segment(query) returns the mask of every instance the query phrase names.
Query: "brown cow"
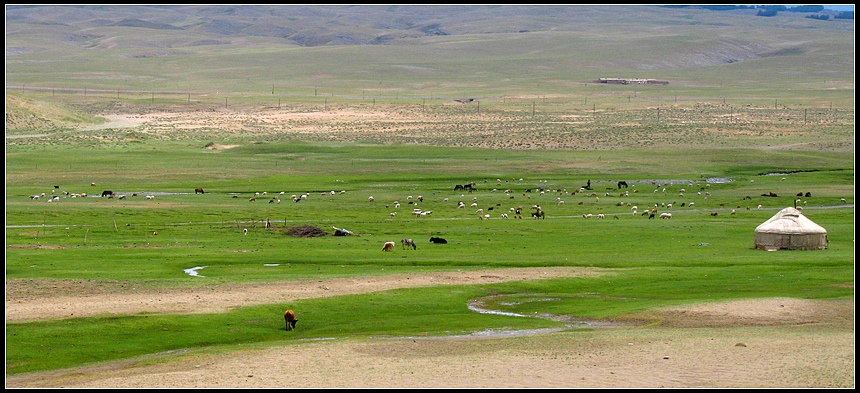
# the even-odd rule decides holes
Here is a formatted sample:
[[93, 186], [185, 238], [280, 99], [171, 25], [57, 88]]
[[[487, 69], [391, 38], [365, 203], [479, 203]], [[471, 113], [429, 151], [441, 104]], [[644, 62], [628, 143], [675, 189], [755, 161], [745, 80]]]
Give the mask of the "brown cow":
[[389, 242], [385, 242], [383, 247], [382, 250], [385, 251], [392, 251], [394, 248], [395, 247], [395, 243], [390, 241]]
[[298, 320], [296, 318], [295, 314], [293, 310], [286, 310], [284, 313], [284, 317], [286, 325], [286, 331], [290, 331], [294, 329]]

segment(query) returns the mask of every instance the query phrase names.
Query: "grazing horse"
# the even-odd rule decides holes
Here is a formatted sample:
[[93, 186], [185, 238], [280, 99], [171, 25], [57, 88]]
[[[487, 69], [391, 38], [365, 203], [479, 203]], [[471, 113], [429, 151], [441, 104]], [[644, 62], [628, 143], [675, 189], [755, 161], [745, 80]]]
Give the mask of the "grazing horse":
[[114, 194], [114, 192], [109, 190], [104, 190], [102, 194], [102, 197], [112, 197]]
[[413, 239], [409, 238], [405, 238], [401, 240], [401, 243], [404, 249], [405, 249], [412, 246], [413, 250], [417, 249], [417, 245], [414, 243]]
[[284, 317], [287, 331], [290, 331], [294, 329], [298, 320], [297, 319], [293, 310], [286, 310], [284, 313]]
[[201, 188], [195, 188], [195, 194], [204, 194], [204, 190]]
[[383, 247], [382, 250], [385, 251], [391, 251], [394, 249], [395, 245], [395, 243], [393, 242], [385, 242]]
[[545, 217], [545, 212], [542, 210], [538, 210], [532, 213], [532, 217], [538, 219], [544, 219]]
[[629, 187], [626, 181], [619, 181], [617, 184], [618, 189], [625, 188]]

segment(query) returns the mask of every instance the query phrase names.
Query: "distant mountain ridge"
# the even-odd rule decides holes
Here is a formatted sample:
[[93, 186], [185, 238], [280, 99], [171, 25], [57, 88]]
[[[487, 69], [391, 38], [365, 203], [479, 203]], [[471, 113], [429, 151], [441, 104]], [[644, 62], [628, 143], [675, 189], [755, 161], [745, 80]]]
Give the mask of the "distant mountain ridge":
[[107, 27], [139, 28], [157, 30], [181, 30], [196, 38], [194, 42], [222, 42], [225, 36], [236, 37], [266, 37], [285, 43], [308, 47], [338, 45], [384, 45], [399, 39], [419, 38], [427, 36], [508, 33], [577, 29], [583, 24], [609, 22], [614, 17], [625, 18], [617, 12], [625, 8], [634, 9], [642, 13], [643, 22], [647, 23], [663, 13], [671, 20], [673, 11], [682, 8], [698, 10], [706, 22], [709, 16], [721, 12], [734, 12], [755, 15], [754, 8], [717, 11], [700, 6], [605, 6], [449, 5], [217, 5], [203, 6], [181, 5], [114, 5], [104, 6], [82, 5], [30, 5], [26, 6], [6, 5], [7, 37], [10, 31], [27, 25], [56, 26], [54, 39], [63, 39], [63, 35], [76, 34], [98, 35], [100, 30]]

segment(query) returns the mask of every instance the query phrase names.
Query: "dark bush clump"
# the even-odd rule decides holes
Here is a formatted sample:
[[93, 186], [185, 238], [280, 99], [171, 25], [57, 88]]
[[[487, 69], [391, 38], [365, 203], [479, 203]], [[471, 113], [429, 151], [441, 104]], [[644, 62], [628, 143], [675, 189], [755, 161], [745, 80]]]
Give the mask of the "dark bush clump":
[[326, 232], [322, 229], [318, 227], [305, 225], [307, 226], [302, 226], [290, 227], [286, 229], [286, 234], [290, 236], [299, 237], [317, 237], [326, 236]]

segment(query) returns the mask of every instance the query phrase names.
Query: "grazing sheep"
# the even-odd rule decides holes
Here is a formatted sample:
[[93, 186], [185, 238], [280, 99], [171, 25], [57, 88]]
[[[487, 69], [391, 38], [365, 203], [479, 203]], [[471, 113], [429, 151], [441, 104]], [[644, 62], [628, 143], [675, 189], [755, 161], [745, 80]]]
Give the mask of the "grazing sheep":
[[368, 199], [368, 201], [372, 202], [374, 201], [374, 197], [373, 196], [369, 196]]
[[254, 197], [250, 197], [249, 199], [249, 203], [250, 202], [256, 201], [256, 198]]
[[396, 244], [392, 241], [388, 241], [390, 242], [385, 242], [382, 249], [384, 251], [391, 251], [394, 249], [395, 245]]
[[146, 195], [145, 198], [146, 200], [150, 200], [154, 199], [154, 195]]
[[672, 218], [672, 214], [670, 213], [661, 213], [660, 216], [661, 219], [670, 219]]
[[287, 331], [290, 331], [294, 329], [298, 320], [297, 319], [294, 311], [292, 310], [286, 310], [284, 313], [284, 317]]
[[409, 238], [405, 238], [401, 240], [401, 242], [403, 249], [407, 249], [408, 247], [412, 247], [413, 250], [417, 249], [417, 246], [413, 240], [414, 239]]
[[249, 229], [245, 228], [243, 230], [244, 235], [247, 235], [248, 234], [248, 230]]

